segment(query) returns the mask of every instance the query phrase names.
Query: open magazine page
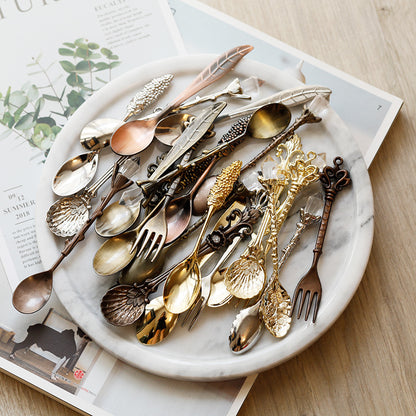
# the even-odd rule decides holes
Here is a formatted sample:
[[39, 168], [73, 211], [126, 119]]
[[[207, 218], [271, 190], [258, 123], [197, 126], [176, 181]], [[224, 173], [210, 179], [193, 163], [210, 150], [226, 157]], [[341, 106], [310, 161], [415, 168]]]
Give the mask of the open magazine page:
[[[216, 53], [239, 42], [252, 45], [256, 48], [250, 53], [250, 58], [289, 72], [295, 77], [299, 77], [299, 62], [304, 61], [301, 70], [306, 79], [305, 83], [311, 85], [319, 85], [331, 88], [333, 92], [330, 99], [331, 105], [344, 121], [356, 139], [368, 166], [370, 164], [402, 105], [402, 100], [367, 84], [255, 29], [233, 18], [194, 0], [168, 0], [174, 17], [185, 43], [188, 53], [198, 53], [205, 52]], [[198, 22], [197, 28], [194, 22]]]
[[121, 363], [99, 347], [75, 324], [54, 295], [46, 308], [32, 315], [23, 315], [15, 311], [11, 302], [12, 291], [22, 279], [43, 269], [37, 249], [34, 220], [36, 191], [44, 161], [59, 131], [77, 108], [96, 90], [124, 72], [145, 63], [184, 52], [183, 45], [166, 1], [149, 1], [129, 0], [107, 1], [62, 0], [58, 2], [23, 2], [7, 0], [0, 3], [0, 34], [2, 40], [3, 55], [0, 80], [0, 148], [2, 184], [1, 190], [0, 247], [2, 266], [0, 271], [0, 368], [61, 401], [89, 414], [105, 414], [124, 415], [136, 410], [138, 402], [155, 415], [181, 409], [181, 414], [227, 414], [245, 381], [241, 379], [225, 383], [203, 383], [179, 382], [150, 375]]
[[[3, 54], [0, 82], [0, 119], [1, 169], [3, 180], [0, 201], [2, 212], [0, 227], [9, 256], [4, 255], [5, 268], [13, 290], [23, 277], [40, 271], [42, 266], [36, 249], [34, 227], [35, 198], [41, 169], [48, 152], [61, 128], [76, 109], [95, 91], [122, 73], [147, 62], [182, 53], [182, 46], [169, 10], [164, 1], [151, 2], [127, 0], [113, 2], [101, 0], [87, 2], [80, 0], [63, 0], [54, 2], [21, 2], [7, 1], [1, 3], [0, 28], [1, 38], [8, 41], [2, 42]], [[164, 31], [160, 30], [161, 21], [166, 22]]]

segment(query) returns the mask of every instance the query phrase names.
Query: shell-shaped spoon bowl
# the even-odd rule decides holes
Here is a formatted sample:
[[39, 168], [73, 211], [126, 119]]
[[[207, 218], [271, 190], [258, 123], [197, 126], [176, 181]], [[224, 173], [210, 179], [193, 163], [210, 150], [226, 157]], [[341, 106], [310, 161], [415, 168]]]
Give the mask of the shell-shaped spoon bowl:
[[145, 309], [145, 299], [143, 295], [135, 286], [127, 285], [119, 285], [108, 290], [102, 299], [101, 304], [101, 310], [103, 315], [108, 322], [116, 326], [125, 326], [130, 325], [137, 321], [142, 315]]
[[47, 212], [46, 221], [49, 228], [54, 234], [60, 237], [69, 237], [75, 235], [82, 227], [88, 219], [89, 215], [89, 204], [90, 200], [81, 195], [81, 196], [64, 197], [54, 203]]
[[231, 264], [227, 271], [227, 277], [225, 280], [225, 284], [228, 291], [236, 297], [244, 299], [250, 299], [258, 295], [264, 288], [266, 281], [266, 273], [262, 264], [252, 259], [243, 257]]

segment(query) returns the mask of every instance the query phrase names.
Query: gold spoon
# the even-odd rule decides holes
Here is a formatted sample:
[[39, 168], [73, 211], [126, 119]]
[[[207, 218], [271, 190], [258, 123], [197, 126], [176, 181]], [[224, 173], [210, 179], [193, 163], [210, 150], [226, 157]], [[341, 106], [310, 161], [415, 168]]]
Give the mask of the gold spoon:
[[[205, 212], [207, 207], [206, 203], [209, 192], [216, 179], [215, 176], [208, 178], [204, 183], [204, 180], [215, 164], [223, 155], [217, 153], [212, 159], [210, 163], [193, 187], [188, 193], [171, 201], [167, 209], [168, 234], [166, 242], [171, 242], [181, 235], [185, 230], [189, 224], [193, 213], [200, 215]], [[257, 139], [269, 139], [277, 135], [286, 129], [290, 122], [291, 114], [287, 107], [281, 104], [270, 104], [257, 110], [248, 121], [239, 122], [235, 123], [227, 133], [222, 138], [218, 144], [220, 145], [231, 140], [238, 143], [246, 136]], [[197, 212], [192, 212], [195, 207]]]
[[168, 336], [175, 326], [178, 320], [178, 315], [170, 312], [166, 309], [163, 301], [163, 297], [160, 296], [153, 299], [145, 308], [144, 314], [142, 315], [137, 324], [136, 331], [136, 336], [139, 342], [145, 345], [153, 345], [161, 341]]
[[149, 118], [140, 120], [136, 120], [125, 123], [115, 131], [111, 139], [111, 146], [114, 152], [121, 155], [132, 155], [140, 152], [146, 148], [150, 144], [153, 139], [156, 127], [159, 121], [177, 107], [184, 101], [202, 89], [219, 79], [233, 69], [242, 58], [253, 49], [253, 46], [245, 45], [234, 48], [222, 55], [202, 71], [186, 89], [161, 111]]
[[210, 220], [214, 212], [223, 205], [225, 200], [232, 190], [233, 186], [239, 175], [242, 164], [242, 161], [235, 161], [221, 172], [208, 197], [208, 212], [207, 216], [195, 245], [194, 249], [190, 255], [173, 269], [166, 280], [163, 291], [163, 299], [166, 309], [170, 312], [176, 314], [182, 313], [192, 306], [199, 294], [201, 286], [201, 274], [198, 259], [198, 250], [203, 236], [208, 226]]

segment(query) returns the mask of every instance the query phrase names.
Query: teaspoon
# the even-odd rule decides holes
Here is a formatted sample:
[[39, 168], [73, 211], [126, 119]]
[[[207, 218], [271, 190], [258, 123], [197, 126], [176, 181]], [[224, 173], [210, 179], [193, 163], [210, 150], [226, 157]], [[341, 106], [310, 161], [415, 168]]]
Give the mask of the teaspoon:
[[53, 273], [60, 264], [72, 251], [77, 244], [85, 238], [85, 233], [99, 215], [101, 215], [102, 210], [115, 194], [117, 192], [132, 184], [132, 181], [124, 175], [130, 176], [130, 167], [124, 168], [124, 166], [119, 167], [117, 163], [114, 168], [112, 184], [111, 188], [107, 196], [103, 199], [98, 207], [84, 225], [72, 239], [67, 242], [58, 259], [49, 270], [41, 272], [26, 278], [17, 286], [13, 294], [12, 302], [17, 311], [24, 313], [33, 313], [39, 310], [46, 304], [50, 297], [52, 291]]
[[242, 163], [241, 161], [235, 161], [221, 172], [216, 182], [211, 190], [208, 200], [208, 213], [192, 252], [188, 257], [177, 265], [170, 273], [165, 283], [163, 291], [163, 300], [166, 308], [169, 312], [177, 314], [181, 313], [189, 309], [194, 303], [199, 293], [201, 286], [201, 273], [198, 258], [198, 251], [203, 236], [208, 226], [210, 220], [215, 211], [222, 206], [225, 200], [232, 190], [233, 186], [239, 175]]
[[111, 139], [111, 146], [114, 152], [123, 155], [130, 155], [138, 153], [145, 149], [150, 144], [153, 139], [156, 127], [159, 121], [177, 107], [184, 101], [199, 91], [217, 80], [229, 72], [248, 53], [254, 48], [248, 45], [244, 45], [232, 49], [221, 56], [203, 70], [185, 90], [161, 111], [149, 118], [127, 122], [115, 131]]

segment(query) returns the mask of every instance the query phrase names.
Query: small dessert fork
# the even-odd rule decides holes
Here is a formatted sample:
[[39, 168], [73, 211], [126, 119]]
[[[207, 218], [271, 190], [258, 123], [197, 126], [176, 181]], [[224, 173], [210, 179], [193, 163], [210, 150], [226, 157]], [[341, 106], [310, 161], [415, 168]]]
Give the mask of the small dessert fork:
[[305, 321], [308, 319], [313, 300], [316, 296], [315, 308], [314, 308], [312, 321], [315, 323], [321, 299], [322, 292], [322, 288], [317, 268], [318, 261], [322, 253], [322, 248], [324, 241], [329, 218], [332, 205], [338, 192], [351, 183], [351, 179], [347, 170], [339, 168], [343, 162], [341, 157], [334, 158], [334, 167], [326, 166], [320, 176], [320, 180], [325, 193], [325, 203], [319, 230], [314, 250], [314, 255], [312, 265], [309, 270], [299, 282], [295, 289], [293, 297], [293, 307], [289, 315], [292, 316], [297, 301], [300, 294], [300, 304], [297, 315], [297, 319], [300, 318], [306, 298], [308, 297], [308, 301], [306, 309]]

